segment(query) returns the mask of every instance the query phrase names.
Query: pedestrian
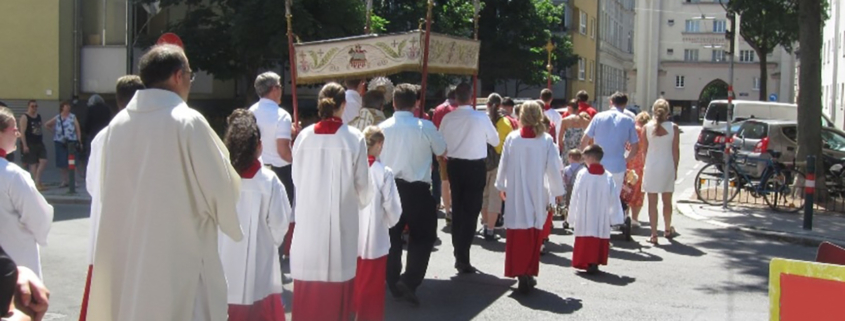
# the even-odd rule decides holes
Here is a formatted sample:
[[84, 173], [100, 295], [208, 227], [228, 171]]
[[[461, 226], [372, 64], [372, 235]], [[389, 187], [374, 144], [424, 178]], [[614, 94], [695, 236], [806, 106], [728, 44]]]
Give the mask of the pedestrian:
[[474, 237], [483, 200], [483, 193], [486, 181], [486, 172], [487, 144], [494, 145], [499, 145], [499, 137], [496, 129], [484, 113], [477, 111], [470, 105], [472, 97], [472, 90], [470, 84], [462, 83], [456, 87], [455, 97], [459, 107], [445, 116], [439, 129], [447, 144], [448, 172], [453, 203], [452, 242], [454, 247], [455, 267], [460, 273], [474, 273], [478, 271], [470, 262], [470, 248]]
[[80, 163], [83, 166], [79, 166], [83, 177], [86, 177], [86, 170], [87, 166], [85, 166], [89, 161], [91, 150], [91, 143], [100, 131], [108, 125], [115, 113], [105, 102], [103, 98], [98, 94], [94, 94], [89, 98], [87, 103], [88, 109], [86, 113], [82, 134], [84, 138], [83, 149], [81, 153]]
[[88, 320], [226, 320], [226, 283], [217, 249], [218, 229], [236, 241], [243, 238], [235, 207], [240, 193], [240, 178], [230, 163], [228, 150], [201, 114], [186, 104], [194, 74], [182, 48], [172, 45], [157, 45], [142, 56], [139, 63], [140, 77], [147, 89], [137, 91], [125, 109], [116, 115], [108, 127], [103, 144], [100, 186], [102, 209], [94, 259], [88, 314]]
[[678, 126], [668, 120], [671, 116], [669, 102], [663, 99], [658, 99], [653, 106], [654, 119], [643, 128], [645, 141], [645, 164], [643, 172], [642, 185], [643, 192], [647, 193], [649, 202], [649, 215], [651, 230], [651, 235], [649, 242], [657, 244], [657, 203], [659, 194], [663, 205], [664, 235], [669, 240], [678, 235], [671, 223], [672, 215], [672, 198], [674, 190], [674, 183], [677, 178], [677, 174], [680, 154], [679, 149], [680, 132]]
[[[623, 185], [628, 163], [637, 155], [639, 148], [639, 142], [633, 117], [625, 114], [625, 107], [628, 101], [627, 95], [617, 91], [611, 97], [612, 108], [597, 114], [590, 123], [581, 140], [582, 149], [586, 147], [591, 139], [602, 148], [604, 155], [601, 161], [604, 168], [611, 173], [620, 194]], [[630, 220], [623, 214], [610, 220], [613, 225], [621, 225]]]
[[574, 228], [575, 242], [573, 252], [572, 267], [581, 270], [585, 270], [589, 273], [597, 273], [600, 265], [607, 265], [609, 250], [610, 229], [613, 217], [622, 215], [622, 208], [619, 199], [619, 187], [612, 176], [601, 163], [604, 153], [600, 145], [589, 145], [583, 152], [587, 170], [579, 173], [575, 180], [570, 205], [568, 221]]
[[378, 90], [371, 90], [364, 94], [362, 99], [363, 103], [363, 107], [352, 121], [350, 121], [349, 125], [358, 129], [363, 132], [368, 126], [376, 126], [386, 119], [385, 115], [382, 110], [385, 102], [384, 93]]
[[25, 131], [21, 137], [22, 155], [22, 163], [30, 173], [39, 191], [45, 190], [41, 177], [44, 170], [47, 164], [47, 152], [43, 140], [43, 135], [42, 118], [38, 111], [38, 103], [34, 100], [29, 100], [27, 106], [27, 112], [20, 117], [19, 123], [19, 127]]
[[363, 105], [362, 96], [365, 92], [366, 88], [366, 82], [364, 79], [347, 79], [344, 83], [346, 87], [345, 98], [347, 106], [342, 116], [343, 123], [347, 124], [360, 114], [359, 112]]
[[[556, 202], [552, 202], [555, 198], [550, 189], [550, 183], [546, 183], [546, 193], [548, 194], [547, 215], [545, 223], [543, 227], [541, 235], [543, 240], [540, 251], [541, 256], [547, 254], [546, 245], [549, 241], [553, 226], [553, 216], [555, 212], [555, 208], [558, 204]], [[552, 137], [552, 141], [557, 146], [559, 146], [554, 136], [556, 132], [554, 122], [545, 114], [544, 114], [541, 121], [546, 127], [548, 131], [547, 133]], [[542, 100], [538, 100], [535, 102], [541, 106], [543, 105]], [[558, 177], [562, 180], [562, 173], [559, 173]]]
[[553, 96], [553, 92], [549, 89], [542, 89], [540, 95], [540, 100], [542, 104], [545, 116], [548, 118], [555, 129], [555, 131], [551, 133], [552, 137], [556, 140], [560, 136], [560, 132], [562, 117], [560, 113], [552, 107]]
[[[578, 113], [578, 102], [576, 99], [572, 99], [568, 105], [568, 111], [570, 114], [561, 120], [561, 128], [558, 142], [560, 142], [561, 147], [564, 152], [568, 152], [574, 149], [579, 149], [583, 135], [591, 120], [591, 116], [585, 112]], [[567, 164], [566, 159], [564, 164]]]
[[[81, 307], [79, 321], [85, 321], [87, 318], [87, 313], [90, 294], [90, 286], [92, 275], [99, 224], [102, 210], [101, 189], [101, 179], [103, 146], [108, 130], [108, 125], [97, 134], [91, 142], [91, 151], [86, 171], [87, 175], [86, 189], [91, 197], [90, 213], [89, 217], [90, 227], [90, 232], [88, 254], [88, 269]], [[121, 77], [117, 80], [115, 94], [117, 106], [115, 111], [119, 112], [125, 108], [138, 90], [144, 89], [144, 85], [139, 76], [133, 75], [126, 75]]]
[[292, 241], [290, 264], [291, 274], [294, 280], [293, 320], [346, 320], [352, 311], [353, 282], [356, 274], [359, 210], [371, 203], [373, 190], [369, 175], [366, 143], [363, 134], [353, 127], [344, 124], [341, 118], [346, 104], [344, 89], [341, 85], [331, 82], [322, 87], [318, 97], [318, 110], [321, 120], [300, 132], [293, 149], [293, 181], [298, 190], [296, 197], [297, 226]]
[[582, 151], [578, 149], [571, 149], [568, 153], [568, 165], [565, 166], [563, 172], [563, 181], [566, 188], [566, 194], [564, 198], [564, 206], [568, 209], [570, 204], [572, 192], [577, 174], [584, 168]]
[[505, 97], [502, 102], [501, 109], [502, 113], [506, 119], [510, 122], [512, 127], [516, 129], [519, 127], [518, 121], [517, 119], [518, 117], [515, 111], [515, 103], [513, 99], [509, 97]]
[[639, 146], [634, 158], [627, 165], [628, 171], [633, 171], [638, 179], [627, 188], [627, 192], [623, 190], [623, 201], [631, 208], [632, 227], [640, 227], [639, 216], [643, 205], [644, 195], [642, 188], [643, 171], [645, 164], [646, 140], [644, 128], [650, 121], [651, 117], [647, 112], [642, 112], [635, 117], [636, 129], [639, 141]]
[[486, 185], [483, 193], [482, 212], [481, 222], [483, 227], [483, 235], [486, 241], [496, 241], [495, 227], [502, 208], [502, 200], [495, 185], [498, 170], [500, 154], [502, 154], [503, 144], [510, 133], [516, 129], [507, 117], [503, 113], [500, 107], [502, 100], [500, 95], [494, 93], [488, 96], [487, 105], [488, 116], [492, 124], [494, 124], [498, 134], [498, 145], [494, 146], [491, 143], [487, 148], [487, 167]]
[[[561, 168], [561, 161], [551, 135], [545, 134], [547, 129], [542, 120], [544, 116], [541, 105], [534, 102], [528, 102], [522, 105], [520, 117], [520, 131], [509, 133], [504, 143], [502, 156], [494, 183], [496, 189], [501, 192], [501, 199], [507, 199], [506, 208], [508, 214], [504, 218], [504, 224], [507, 229], [505, 256], [505, 277], [517, 277], [519, 281], [518, 289], [522, 292], [529, 292], [536, 284], [534, 277], [538, 276], [540, 249], [543, 238], [541, 234], [547, 218], [547, 206], [550, 202], [547, 195], [551, 194], [559, 202], [565, 193], [563, 182], [560, 178]], [[548, 182], [549, 193], [546, 192], [545, 182]]]
[[17, 140], [20, 134], [12, 111], [6, 107], [0, 107], [0, 245], [17, 264], [32, 269], [40, 279], [42, 275], [40, 252], [40, 246], [46, 246], [48, 234], [50, 230], [53, 217], [53, 207], [47, 203], [28, 174], [16, 164], [8, 162], [4, 157], [9, 153], [15, 151]]
[[[398, 222], [390, 230], [390, 248], [387, 261], [387, 283], [392, 295], [397, 298], [403, 298], [415, 306], [420, 302], [415, 293], [425, 277], [432, 249], [437, 237], [437, 225], [436, 202], [431, 193], [431, 155], [443, 156], [447, 144], [432, 122], [415, 117], [412, 112], [415, 105], [416, 91], [412, 84], [398, 84], [393, 93], [394, 115], [379, 125], [384, 133], [385, 139], [380, 157], [382, 162], [393, 171], [402, 207], [402, 213]], [[402, 234], [407, 224], [409, 236], [407, 247], [406, 273], [402, 274], [402, 257], [403, 249]]]
[[61, 175], [61, 185], [58, 187], [68, 187], [69, 183], [69, 155], [73, 152], [74, 159], [79, 159], [79, 155], [81, 151], [81, 147], [80, 143], [82, 136], [79, 122], [75, 115], [70, 112], [71, 108], [70, 102], [65, 101], [60, 103], [59, 114], [45, 123], [45, 128], [54, 132], [53, 141], [54, 141], [56, 161], [56, 167], [60, 169]]
[[291, 209], [284, 186], [272, 170], [264, 167], [258, 159], [262, 153], [261, 138], [254, 114], [246, 109], [236, 109], [227, 119], [227, 129], [224, 141], [229, 152], [232, 165], [241, 177], [241, 193], [237, 204], [238, 220], [242, 223], [243, 239], [235, 241], [222, 233], [218, 236], [219, 250], [228, 286], [228, 321], [260, 321], [285, 320], [285, 309], [282, 303], [282, 276], [278, 249], [281, 245], [287, 232]]
[[389, 230], [399, 222], [402, 211], [400, 197], [392, 170], [380, 162], [378, 158], [383, 149], [385, 137], [381, 129], [375, 126], [366, 127], [364, 133], [367, 143], [370, 174], [374, 190], [372, 202], [366, 207], [360, 211], [359, 222], [358, 257], [355, 284], [354, 304], [355, 320], [362, 321], [380, 321], [384, 319], [384, 301], [385, 293], [386, 269], [390, 244]]
[[[451, 224], [452, 220], [452, 202], [451, 191], [448, 174], [447, 163], [448, 161], [446, 157], [437, 157], [437, 161], [438, 171], [440, 175], [441, 187], [442, 206], [445, 213], [445, 220], [447, 225]], [[455, 86], [450, 86], [446, 88], [446, 100], [435, 108], [433, 112], [432, 121], [436, 128], [439, 130], [443, 117], [457, 108], [457, 104], [455, 100]], [[435, 200], [440, 204], [440, 199]]]
[[[577, 104], [578, 104], [577, 113], [578, 114], [585, 112], [592, 118], [594, 118], [598, 112], [589, 104], [589, 95], [586, 90], [581, 90], [576, 94]], [[572, 113], [568, 111], [562, 115], [564, 118], [570, 116]]]

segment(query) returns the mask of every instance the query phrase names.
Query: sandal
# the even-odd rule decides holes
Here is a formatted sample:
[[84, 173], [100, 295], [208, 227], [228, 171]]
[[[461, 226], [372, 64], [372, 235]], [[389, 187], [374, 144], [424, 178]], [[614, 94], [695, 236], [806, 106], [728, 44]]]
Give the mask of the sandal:
[[647, 242], [651, 243], [652, 244], [657, 245], [658, 243], [658, 236], [653, 234], [648, 240]]
[[670, 227], [669, 229], [664, 232], [664, 237], [668, 239], [672, 239], [679, 235], [675, 230], [674, 227]]

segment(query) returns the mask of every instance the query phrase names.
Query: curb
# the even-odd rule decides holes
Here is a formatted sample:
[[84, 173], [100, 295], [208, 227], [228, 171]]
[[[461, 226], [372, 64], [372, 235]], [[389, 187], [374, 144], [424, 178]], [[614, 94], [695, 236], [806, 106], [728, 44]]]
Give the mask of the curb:
[[63, 205], [91, 205], [91, 199], [87, 198], [77, 195], [44, 195], [45, 199], [49, 204], [54, 205], [60, 204]]
[[808, 246], [816, 247], [820, 244], [826, 241], [841, 244], [845, 244], [845, 240], [820, 237], [772, 230], [749, 226], [729, 224], [717, 221], [694, 213], [692, 206], [704, 203], [692, 201], [684, 201], [675, 203], [675, 210], [682, 215], [695, 220], [731, 230], [739, 231], [754, 235], [785, 242]]

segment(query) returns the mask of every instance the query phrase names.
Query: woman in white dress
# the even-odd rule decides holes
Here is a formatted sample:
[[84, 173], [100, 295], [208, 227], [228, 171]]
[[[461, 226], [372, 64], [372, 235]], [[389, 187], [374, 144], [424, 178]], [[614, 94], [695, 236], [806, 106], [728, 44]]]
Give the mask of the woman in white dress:
[[679, 127], [668, 120], [670, 116], [670, 107], [668, 101], [659, 98], [653, 105], [654, 120], [644, 127], [645, 166], [643, 172], [642, 191], [647, 193], [651, 235], [649, 242], [657, 244], [657, 209], [658, 193], [661, 197], [665, 229], [664, 237], [671, 239], [677, 235], [671, 224], [672, 206], [672, 198], [679, 160]]

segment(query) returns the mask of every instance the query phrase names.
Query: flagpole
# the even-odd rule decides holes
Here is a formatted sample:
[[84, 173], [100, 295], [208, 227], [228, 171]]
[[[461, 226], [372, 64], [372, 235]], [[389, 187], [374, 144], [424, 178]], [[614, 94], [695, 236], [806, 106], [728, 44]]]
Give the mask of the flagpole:
[[[425, 107], [427, 84], [429, 51], [430, 37], [432, 14], [433, 5], [433, 0], [428, 0], [428, 7], [426, 17], [426, 26], [424, 40], [423, 63], [422, 69], [421, 92], [421, 98], [420, 108], [424, 109]], [[421, 111], [420, 115], [421, 119], [423, 114]]]
[[289, 63], [291, 82], [292, 103], [294, 123], [294, 128], [298, 130], [299, 128], [299, 117], [298, 108], [297, 89], [296, 80], [297, 76], [296, 69], [296, 59], [293, 38], [292, 24], [291, 1], [293, 0], [285, 0], [285, 6], [287, 25], [287, 33], [289, 48]]

